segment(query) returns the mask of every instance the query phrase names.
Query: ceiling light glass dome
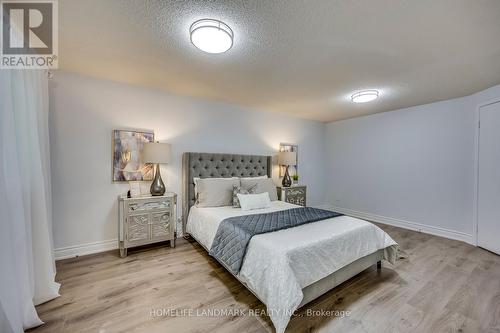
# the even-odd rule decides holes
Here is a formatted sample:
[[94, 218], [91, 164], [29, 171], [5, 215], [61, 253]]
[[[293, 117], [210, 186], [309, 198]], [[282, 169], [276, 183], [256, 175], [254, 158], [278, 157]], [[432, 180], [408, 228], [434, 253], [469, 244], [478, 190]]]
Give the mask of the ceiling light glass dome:
[[190, 28], [190, 38], [192, 43], [199, 49], [208, 53], [222, 53], [227, 51], [232, 47], [234, 35], [233, 32], [229, 26], [223, 22], [213, 19], [202, 19], [193, 23]]
[[376, 90], [364, 90], [354, 93], [351, 97], [352, 102], [357, 103], [364, 103], [372, 101], [378, 98], [380, 93]]

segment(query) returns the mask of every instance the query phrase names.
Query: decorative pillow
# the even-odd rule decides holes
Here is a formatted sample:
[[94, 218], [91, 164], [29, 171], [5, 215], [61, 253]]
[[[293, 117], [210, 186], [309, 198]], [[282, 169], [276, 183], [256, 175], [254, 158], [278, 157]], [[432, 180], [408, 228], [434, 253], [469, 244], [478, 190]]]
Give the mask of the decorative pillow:
[[268, 178], [264, 179], [246, 179], [242, 178], [241, 181], [241, 185], [244, 189], [248, 189], [251, 187], [256, 185], [255, 191], [253, 192], [257, 194], [261, 193], [268, 192], [271, 201], [277, 201], [278, 199], [276, 187], [272, 179]]
[[238, 178], [202, 178], [197, 181], [197, 188], [198, 192], [197, 195], [196, 206], [201, 207], [209, 207], [232, 206], [233, 202], [233, 186], [239, 186], [240, 182]]
[[257, 194], [237, 194], [241, 207], [241, 208], [244, 211], [267, 208], [271, 207], [271, 202], [268, 192]]
[[242, 188], [241, 185], [234, 185], [233, 188], [233, 208], [240, 208], [240, 203], [237, 194], [254, 194], [254, 190], [256, 187], [256, 185], [253, 186], [247, 189]]

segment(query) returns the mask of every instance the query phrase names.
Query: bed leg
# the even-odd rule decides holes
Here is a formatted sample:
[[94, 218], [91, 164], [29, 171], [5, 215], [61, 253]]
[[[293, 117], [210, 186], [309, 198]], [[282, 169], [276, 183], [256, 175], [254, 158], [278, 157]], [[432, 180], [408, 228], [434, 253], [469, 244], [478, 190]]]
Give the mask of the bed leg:
[[379, 271], [382, 267], [382, 265], [381, 261], [378, 261], [377, 264], [377, 268]]

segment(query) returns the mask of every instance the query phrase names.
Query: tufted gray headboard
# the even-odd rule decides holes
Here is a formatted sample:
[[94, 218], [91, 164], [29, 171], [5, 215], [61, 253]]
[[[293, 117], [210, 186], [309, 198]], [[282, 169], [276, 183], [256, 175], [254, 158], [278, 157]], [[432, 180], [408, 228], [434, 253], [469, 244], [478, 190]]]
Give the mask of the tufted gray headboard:
[[228, 177], [253, 177], [266, 175], [271, 178], [272, 166], [272, 156], [231, 154], [209, 153], [204, 153], [184, 152], [182, 158], [182, 172], [183, 176], [182, 183], [183, 234], [186, 235], [185, 228], [189, 210], [195, 203], [195, 195], [193, 177], [205, 178]]

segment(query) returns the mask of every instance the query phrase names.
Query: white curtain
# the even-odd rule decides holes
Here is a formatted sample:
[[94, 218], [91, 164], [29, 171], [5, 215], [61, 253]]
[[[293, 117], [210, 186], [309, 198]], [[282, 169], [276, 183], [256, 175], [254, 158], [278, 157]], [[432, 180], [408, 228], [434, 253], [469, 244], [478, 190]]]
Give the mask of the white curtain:
[[35, 305], [48, 301], [58, 296], [59, 284], [55, 282], [55, 268], [52, 245], [50, 167], [49, 135], [48, 126], [49, 109], [48, 104], [48, 81], [47, 72], [43, 70], [4, 70], [0, 71], [0, 332], [21, 332], [25, 329], [43, 324], [35, 311]]

